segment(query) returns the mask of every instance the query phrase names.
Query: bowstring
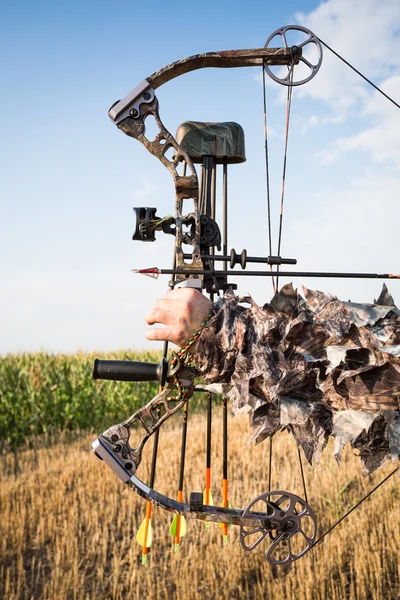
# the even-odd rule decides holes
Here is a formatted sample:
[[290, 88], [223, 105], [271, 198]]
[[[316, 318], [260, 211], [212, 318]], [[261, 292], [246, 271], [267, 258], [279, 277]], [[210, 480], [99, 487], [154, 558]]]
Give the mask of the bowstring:
[[[266, 186], [267, 215], [268, 229], [269, 256], [272, 256], [272, 238], [271, 215], [271, 202], [270, 187], [269, 164], [268, 132], [267, 119], [267, 106], [266, 87], [265, 68], [262, 64], [263, 97], [263, 112], [264, 136], [265, 158]], [[272, 478], [273, 443], [272, 436], [269, 439], [268, 466], [268, 492], [271, 492]], [[277, 285], [275, 282], [275, 277], [272, 276], [271, 279], [274, 295], [277, 291]], [[272, 272], [272, 265], [270, 265], [270, 269]]]
[[[289, 130], [293, 86], [294, 66], [293, 64], [290, 71], [290, 82], [288, 86], [286, 105], [285, 135], [284, 152], [282, 175], [282, 186], [280, 207], [278, 237], [277, 255], [279, 258], [281, 249], [283, 225], [283, 216], [285, 192]], [[264, 64], [262, 68], [263, 92], [264, 124], [265, 159], [266, 179], [266, 188], [267, 210], [268, 226], [269, 256], [272, 256], [272, 238], [271, 215], [271, 201], [270, 186], [269, 163], [268, 135], [267, 116], [266, 81]], [[273, 445], [272, 437], [270, 436], [268, 466], [268, 491], [271, 491], [272, 481]], [[303, 485], [304, 494], [307, 502], [307, 492], [300, 452], [298, 453], [300, 469]], [[279, 278], [279, 264], [276, 268], [278, 275], [271, 278], [274, 294], [278, 292]], [[272, 264], [269, 269], [272, 270]]]
[[[283, 217], [285, 193], [286, 174], [287, 166], [288, 138], [289, 140], [289, 128], [291, 108], [293, 84], [294, 66], [293, 64], [290, 73], [290, 81], [287, 92], [286, 111], [285, 137], [284, 152], [282, 176], [282, 184], [280, 208], [279, 221], [278, 243], [277, 248], [277, 256], [280, 257], [282, 240], [283, 222]], [[278, 274], [276, 278], [276, 291], [278, 291], [279, 277], [279, 271], [280, 265], [278, 264], [276, 269]]]
[[[269, 256], [272, 256], [272, 238], [271, 215], [270, 183], [269, 170], [269, 159], [268, 138], [267, 115], [266, 81], [265, 76], [265, 69], [263, 64], [262, 69], [263, 91], [263, 105], [264, 113], [263, 117], [264, 127], [264, 136], [265, 158], [266, 180], [266, 193], [267, 209], [268, 231], [269, 252]], [[276, 293], [275, 277], [272, 277], [271, 280], [274, 293]], [[272, 265], [270, 265], [270, 269], [272, 272]]]

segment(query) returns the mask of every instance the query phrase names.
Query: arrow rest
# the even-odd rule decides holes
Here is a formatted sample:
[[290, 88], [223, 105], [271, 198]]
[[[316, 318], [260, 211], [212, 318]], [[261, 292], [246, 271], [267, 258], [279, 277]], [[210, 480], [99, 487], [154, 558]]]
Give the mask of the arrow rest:
[[208, 215], [201, 215], [200, 220], [201, 230], [200, 243], [202, 247], [216, 247], [220, 252], [221, 248], [221, 235], [219, 227], [215, 220]]

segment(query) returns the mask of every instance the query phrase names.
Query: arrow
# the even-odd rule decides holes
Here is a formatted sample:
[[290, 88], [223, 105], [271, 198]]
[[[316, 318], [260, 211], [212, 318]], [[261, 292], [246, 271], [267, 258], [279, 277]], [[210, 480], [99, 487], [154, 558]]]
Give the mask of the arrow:
[[[177, 498], [178, 502], [183, 502], [183, 485], [185, 461], [186, 449], [187, 428], [188, 416], [188, 402], [186, 402], [184, 407], [181, 448], [180, 470], [179, 477], [179, 486]], [[177, 513], [174, 517], [170, 529], [170, 533], [174, 538], [174, 550], [177, 554], [179, 550], [180, 539], [186, 534], [186, 521], [183, 515]]]
[[[208, 391], [207, 398], [207, 426], [206, 449], [206, 483], [205, 488], [203, 494], [203, 502], [205, 505], [212, 506], [214, 505], [211, 490], [211, 445], [212, 423], [212, 394]], [[210, 523], [206, 521], [205, 524], [206, 531], [208, 531], [210, 527]]]
[[[170, 529], [170, 533], [174, 538], [174, 551], [177, 553], [179, 550], [180, 539], [186, 534], [186, 520], [182, 514], [178, 513], [174, 517]], [[183, 492], [180, 490], [177, 497], [178, 502], [183, 502]]]
[[152, 541], [152, 527], [151, 522], [152, 504], [148, 500], [146, 510], [146, 516], [139, 528], [136, 536], [136, 540], [141, 547], [142, 545], [142, 564], [146, 564], [148, 550], [151, 545]]
[[[222, 505], [223, 508], [231, 508], [228, 498], [228, 440], [227, 401], [224, 397], [223, 402], [223, 471], [222, 494], [223, 498]], [[219, 523], [222, 529], [223, 537], [223, 546], [227, 545], [228, 537], [228, 524], [224, 523]]]
[[156, 279], [160, 275], [168, 275], [205, 276], [239, 276], [288, 277], [293, 278], [298, 277], [303, 278], [307, 277], [316, 278], [343, 278], [366, 279], [400, 279], [400, 274], [360, 273], [336, 272], [282, 271], [236, 271], [232, 270], [178, 269], [162, 269], [154, 267], [143, 269], [132, 269], [131, 272], [143, 274]]
[[[211, 479], [211, 469], [206, 468], [206, 486], [203, 492], [203, 501], [204, 505], [213, 506], [214, 506], [214, 503], [210, 487]], [[210, 522], [206, 521], [205, 522], [205, 528], [207, 532], [210, 528]]]
[[[222, 491], [223, 499], [221, 506], [224, 508], [231, 508], [231, 505], [228, 499], [228, 480], [224, 478], [223, 483], [223, 487]], [[231, 527], [231, 524], [221, 523], [219, 523], [219, 525], [222, 529], [223, 539], [223, 546], [227, 545], [228, 539], [228, 527]]]
[[[148, 550], [152, 542], [152, 527], [151, 523], [152, 503], [148, 500], [146, 510], [146, 515], [144, 520], [139, 528], [136, 538], [139, 545], [142, 546], [142, 565], [146, 564], [147, 558]], [[158, 448], [159, 434], [159, 429], [157, 429], [154, 435], [151, 470], [150, 475], [150, 487], [153, 487], [155, 478], [156, 466]], [[157, 409], [158, 415], [161, 409]]]

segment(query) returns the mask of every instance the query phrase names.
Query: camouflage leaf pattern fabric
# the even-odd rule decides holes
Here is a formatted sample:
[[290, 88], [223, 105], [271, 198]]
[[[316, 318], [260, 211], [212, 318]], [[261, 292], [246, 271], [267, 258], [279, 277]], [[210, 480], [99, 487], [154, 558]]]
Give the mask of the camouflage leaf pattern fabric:
[[231, 403], [233, 414], [250, 413], [251, 439], [257, 443], [283, 429], [291, 432], [310, 464], [318, 462], [330, 436], [334, 437], [335, 456], [340, 465], [342, 447], [349, 443], [361, 457], [363, 474], [367, 474], [400, 456], [400, 313], [385, 285], [375, 304], [360, 304], [339, 301], [335, 296], [303, 288], [304, 299], [290, 284], [282, 288], [269, 303], [260, 308], [250, 297], [240, 298], [229, 292], [213, 306], [217, 312], [197, 342], [196, 364], [209, 387], [221, 390]]

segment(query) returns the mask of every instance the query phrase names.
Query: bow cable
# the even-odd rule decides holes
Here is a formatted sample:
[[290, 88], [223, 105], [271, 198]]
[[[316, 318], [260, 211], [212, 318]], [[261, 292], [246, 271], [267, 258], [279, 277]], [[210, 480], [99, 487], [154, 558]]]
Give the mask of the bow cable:
[[[228, 227], [228, 223], [227, 218], [228, 220], [227, 199], [228, 190], [227, 175], [227, 158], [228, 157], [224, 156], [223, 161], [223, 247], [222, 245], [224, 255], [228, 255], [228, 232], [227, 234]], [[228, 267], [228, 262], [225, 260], [224, 267], [226, 271]]]
[[320, 38], [318, 38], [321, 44], [324, 46], [343, 62], [357, 74], [380, 93], [388, 100], [392, 103], [398, 108], [400, 109], [400, 105], [395, 101], [387, 94], [380, 88], [347, 61]]
[[392, 477], [395, 473], [399, 471], [400, 467], [397, 467], [382, 480], [369, 492], [359, 501], [352, 507], [341, 517], [324, 533], [313, 543], [312, 548], [318, 544], [328, 535], [345, 519], [355, 510], [378, 489]]
[[305, 479], [304, 474], [302, 459], [301, 454], [300, 447], [298, 447], [298, 455], [300, 471], [302, 480], [304, 496], [305, 501], [308, 503], [307, 492]]
[[269, 452], [268, 473], [268, 492], [272, 491], [271, 490], [272, 480], [272, 466], [273, 446], [273, 439], [271, 435], [270, 437], [269, 442]]

